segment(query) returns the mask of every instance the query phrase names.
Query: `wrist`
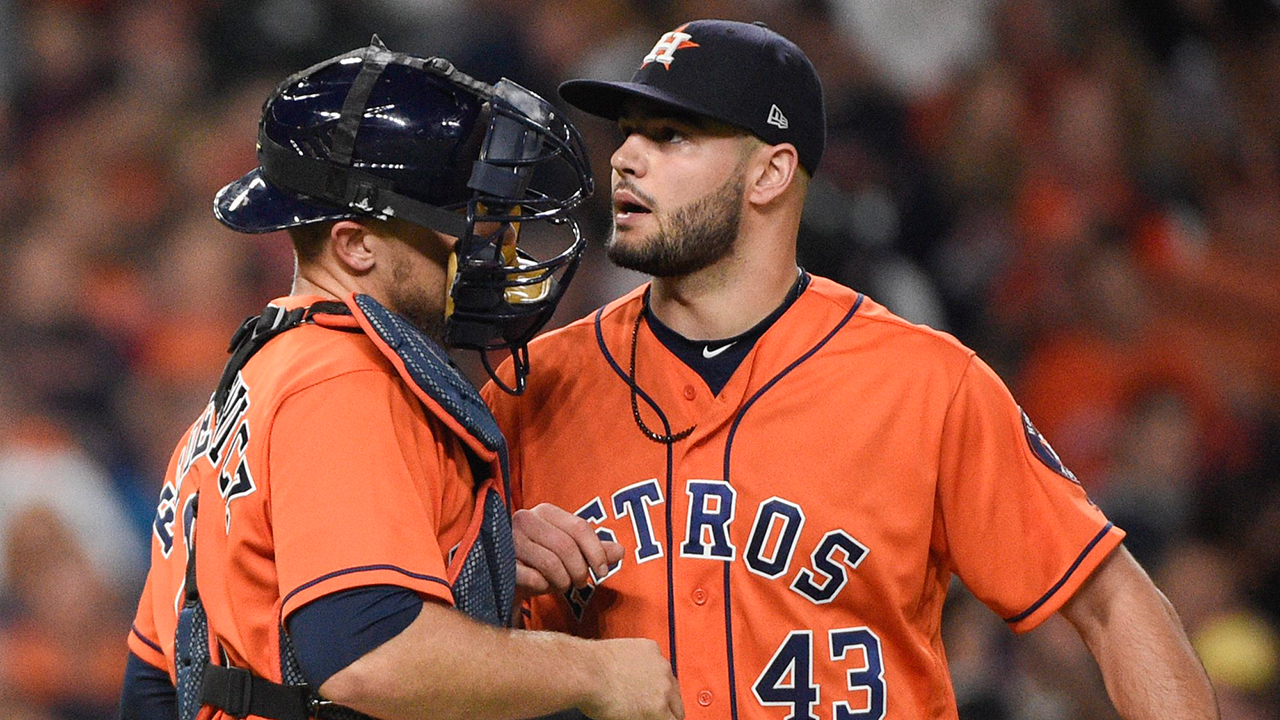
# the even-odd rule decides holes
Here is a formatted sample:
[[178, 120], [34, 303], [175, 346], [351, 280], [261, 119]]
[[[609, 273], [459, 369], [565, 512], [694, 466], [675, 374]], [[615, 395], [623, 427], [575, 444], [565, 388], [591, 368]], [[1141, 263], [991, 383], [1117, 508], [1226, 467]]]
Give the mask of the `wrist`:
[[581, 711], [586, 712], [600, 705], [602, 696], [605, 692], [605, 669], [608, 664], [606, 651], [607, 642], [588, 640], [570, 636], [564, 636], [569, 643], [565, 653], [566, 665], [572, 668], [570, 674], [573, 678], [568, 689], [573, 707]]
[[576, 708], [580, 710], [598, 703], [602, 691], [600, 685], [605, 660], [599, 647], [603, 643], [551, 631], [510, 630], [512, 638], [520, 641], [533, 652], [528, 655], [533, 664], [525, 670], [531, 693], [553, 708], [560, 709]]

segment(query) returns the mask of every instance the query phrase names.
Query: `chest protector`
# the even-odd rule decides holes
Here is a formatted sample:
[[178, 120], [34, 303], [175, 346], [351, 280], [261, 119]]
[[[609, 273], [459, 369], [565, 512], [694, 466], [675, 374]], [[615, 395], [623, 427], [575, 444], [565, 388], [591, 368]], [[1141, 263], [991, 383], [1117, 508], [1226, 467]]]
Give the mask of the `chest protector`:
[[[288, 311], [272, 306], [243, 324], [232, 339], [229, 359], [214, 397], [215, 410], [220, 412], [237, 374], [253, 354], [278, 334], [308, 322], [339, 331], [364, 332], [389, 361], [430, 414], [455, 433], [466, 448], [476, 486], [476, 505], [466, 533], [449, 565], [448, 574], [456, 609], [479, 621], [498, 626], [510, 626], [515, 592], [515, 556], [508, 508], [509, 486], [506, 446], [497, 424], [474, 387], [452, 366], [443, 350], [419, 330], [366, 295], [352, 295], [345, 302], [327, 301]], [[251, 715], [280, 720], [371, 720], [365, 715], [325, 700], [305, 682], [285, 628], [279, 628], [282, 683], [276, 683], [242, 669], [212, 663], [215, 647], [196, 585], [196, 553], [193, 546], [186, 570], [185, 599], [179, 615], [175, 644], [179, 720], [205, 719], [219, 709], [238, 719]]]

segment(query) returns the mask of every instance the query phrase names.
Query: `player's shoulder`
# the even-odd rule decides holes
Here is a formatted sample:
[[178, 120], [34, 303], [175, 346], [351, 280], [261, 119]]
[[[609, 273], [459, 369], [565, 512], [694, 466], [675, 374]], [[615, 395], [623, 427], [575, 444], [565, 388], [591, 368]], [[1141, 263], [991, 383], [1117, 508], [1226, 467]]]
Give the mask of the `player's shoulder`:
[[280, 336], [281, 341], [277, 346], [278, 353], [298, 382], [315, 382], [353, 372], [372, 371], [389, 377], [395, 375], [394, 369], [369, 338], [362, 331], [331, 328], [314, 325], [304, 325]]
[[849, 314], [849, 320], [833, 340], [840, 346], [854, 345], [871, 349], [884, 356], [900, 360], [915, 359], [934, 359], [948, 365], [965, 365], [974, 352], [948, 332], [912, 322], [896, 314], [872, 298], [829, 279], [819, 276], [812, 276], [809, 290], [816, 300], [829, 304], [833, 314]]
[[307, 323], [286, 331], [268, 342], [249, 360], [244, 370], [247, 382], [255, 381], [265, 394], [275, 395], [281, 399], [295, 393], [353, 373], [363, 373], [368, 376], [362, 381], [372, 383], [396, 382], [396, 370], [365, 334], [357, 328], [350, 329]]

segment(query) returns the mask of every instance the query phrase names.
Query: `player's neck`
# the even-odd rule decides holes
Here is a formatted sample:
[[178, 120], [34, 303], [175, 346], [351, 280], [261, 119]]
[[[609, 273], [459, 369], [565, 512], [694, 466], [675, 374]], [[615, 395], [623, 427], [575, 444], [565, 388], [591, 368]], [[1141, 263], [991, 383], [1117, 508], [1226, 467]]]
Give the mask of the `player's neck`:
[[732, 337], [750, 329], [774, 311], [785, 299], [796, 280], [796, 264], [793, 251], [765, 262], [752, 263], [739, 256], [731, 256], [697, 273], [673, 278], [654, 278], [650, 295], [650, 309], [664, 325], [688, 339], [713, 340]]
[[342, 278], [328, 271], [318, 264], [297, 265], [290, 295], [301, 296], [317, 296], [329, 299], [340, 299], [346, 296], [351, 292], [362, 292], [361, 288], [350, 282], [344, 282]]

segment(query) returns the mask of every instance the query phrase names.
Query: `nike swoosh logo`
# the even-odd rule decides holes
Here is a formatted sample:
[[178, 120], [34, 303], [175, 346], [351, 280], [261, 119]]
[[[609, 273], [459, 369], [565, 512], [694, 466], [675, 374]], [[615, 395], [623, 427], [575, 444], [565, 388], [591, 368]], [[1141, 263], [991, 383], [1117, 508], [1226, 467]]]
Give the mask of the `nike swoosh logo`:
[[735, 341], [714, 350], [712, 350], [710, 346], [705, 346], [702, 351], [703, 357], [709, 359], [716, 357], [737, 343]]

